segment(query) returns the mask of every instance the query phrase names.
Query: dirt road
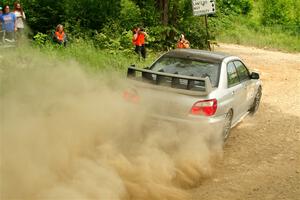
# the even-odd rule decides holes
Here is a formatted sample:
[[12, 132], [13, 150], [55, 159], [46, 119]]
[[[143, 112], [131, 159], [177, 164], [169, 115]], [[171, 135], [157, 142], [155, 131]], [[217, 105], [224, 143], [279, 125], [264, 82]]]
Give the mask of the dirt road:
[[[6, 65], [0, 65], [0, 191], [0, 199], [80, 199], [131, 200], [191, 200], [238, 200], [257, 199], [261, 200], [276, 199], [300, 200], [300, 54], [290, 54], [232, 45], [221, 44], [218, 50], [241, 56], [250, 69], [259, 71], [263, 82], [263, 96], [260, 109], [254, 117], [248, 117], [233, 130], [225, 147], [223, 158], [211, 163], [211, 155], [215, 155], [214, 150], [221, 150], [221, 142], [211, 149], [207, 144], [204, 135], [192, 130], [176, 131], [173, 125], [160, 126], [157, 130], [144, 130], [146, 115], [123, 100], [120, 89], [113, 90], [109, 83], [121, 78], [110, 74], [96, 75], [86, 73], [79, 64], [73, 61], [58, 61], [38, 52], [33, 49], [4, 52], [0, 59]], [[116, 83], [116, 88], [123, 84]]]
[[203, 182], [200, 187], [191, 191], [193, 195], [194, 199], [211, 199], [215, 200], [224, 199], [261, 199], [265, 200], [270, 199], [294, 199], [292, 200], [300, 199], [300, 54], [291, 54], [235, 45], [221, 44], [216, 51], [221, 51], [240, 56], [251, 69], [259, 71], [263, 82], [263, 96], [261, 106], [258, 113], [253, 117], [248, 117], [233, 130], [224, 151], [224, 159], [217, 164], [213, 177]]

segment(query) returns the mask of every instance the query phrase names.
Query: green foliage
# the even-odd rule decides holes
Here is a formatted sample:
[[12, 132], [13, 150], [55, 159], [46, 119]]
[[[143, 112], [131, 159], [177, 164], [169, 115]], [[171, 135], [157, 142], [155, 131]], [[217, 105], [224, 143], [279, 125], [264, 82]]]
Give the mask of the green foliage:
[[288, 0], [282, 1], [284, 0], [262, 0], [262, 13], [261, 18], [263, 26], [264, 25], [284, 24], [285, 24], [289, 21], [289, 17], [288, 14], [289, 10], [288, 8], [289, 4], [286, 1]]
[[33, 38], [35, 43], [36, 44], [40, 46], [44, 45], [50, 38], [49, 39], [49, 35], [38, 32]]
[[222, 42], [242, 44], [245, 45], [256, 46], [261, 48], [276, 49], [282, 50], [290, 52], [300, 51], [300, 35], [295, 33], [291, 28], [283, 25], [275, 25], [267, 27], [267, 26], [262, 27], [259, 21], [254, 21], [248, 18], [241, 18], [238, 16], [234, 16], [227, 20], [236, 22], [229, 27], [223, 28], [218, 34], [218, 40], [221, 40]]
[[130, 0], [121, 0], [121, 6], [120, 19], [122, 27], [130, 28], [131, 27], [138, 26], [140, 23], [141, 25], [141, 12], [138, 6], [135, 4]]
[[94, 35], [95, 40], [94, 42], [97, 47], [104, 49], [110, 49], [117, 50], [121, 48], [120, 39], [118, 38], [112, 38], [107, 36], [103, 33], [96, 33], [95, 37]]
[[[199, 48], [204, 49], [207, 47], [206, 42], [207, 37], [205, 24], [204, 19], [203, 17], [198, 17], [190, 16], [190, 17], [183, 21], [181, 23], [182, 28], [181, 29], [190, 43], [192, 48]], [[210, 39], [211, 39], [214, 37], [212, 34]]]
[[[224, 0], [222, 1], [217, 1], [219, 8], [223, 8], [223, 12], [218, 10], [216, 17], [211, 18], [210, 23], [211, 30], [214, 31], [214, 34], [219, 41], [226, 42], [250, 45], [266, 48], [273, 48], [288, 51], [300, 51], [300, 28], [299, 24], [300, 18], [300, 1], [296, 0], [257, 0], [253, 2], [251, 11], [247, 15], [237, 14], [237, 12], [229, 14], [234, 4], [228, 6], [228, 3], [234, 1]], [[227, 3], [227, 9], [223, 7]]]
[[154, 0], [133, 0], [133, 2], [135, 2], [139, 9], [141, 13], [139, 20], [142, 20], [138, 23], [140, 23], [140, 25], [146, 25], [149, 27], [151, 27], [156, 26], [160, 24], [160, 17], [161, 13], [157, 8], [156, 1]]
[[124, 70], [126, 70], [129, 65], [133, 64], [137, 64], [137, 66], [144, 67], [149, 66], [153, 60], [158, 56], [155, 54], [148, 50], [148, 59], [145, 61], [140, 61], [134, 51], [112, 50], [103, 50], [99, 51], [94, 45], [94, 41], [90, 40], [78, 38], [69, 44], [67, 48], [53, 48], [53, 45], [44, 45], [40, 47], [40, 51], [50, 56], [63, 61], [66, 60], [74, 60], [79, 63], [83, 66], [88, 70], [95, 71], [115, 71], [120, 72], [124, 75]]
[[108, 19], [114, 18], [119, 15], [120, 7], [120, 0], [113, 0], [115, 1], [107, 0], [96, 1], [94, 0], [79, 0], [75, 2], [72, 0], [63, 0], [59, 1], [47, 0], [23, 0], [22, 2], [25, 12], [27, 16], [27, 22], [32, 29], [33, 29], [34, 33], [41, 32], [46, 32], [56, 27], [57, 24], [62, 24], [67, 23], [79, 26], [84, 30], [89, 29], [101, 29]]
[[[140, 26], [144, 27], [149, 36], [147, 38], [147, 48], [166, 50], [174, 47], [180, 34], [183, 33], [190, 42], [192, 48], [206, 48], [206, 41], [207, 37], [205, 28], [204, 17], [193, 17], [191, 0], [100, 0], [63, 0], [59, 1], [47, 0], [21, 0], [27, 17], [27, 22], [35, 36], [35, 43], [40, 45], [48, 42], [45, 42], [41, 33], [46, 34], [54, 30], [57, 24], [63, 24], [70, 40], [75, 41], [79, 39], [89, 40], [98, 49], [108, 49], [112, 52], [120, 50], [129, 52], [133, 49], [132, 41], [132, 30], [134, 26]], [[209, 39], [222, 38], [227, 34], [232, 36], [236, 36], [237, 40], [244, 41], [240, 36], [239, 29], [244, 30], [248, 29], [252, 32], [264, 34], [263, 29], [274, 29], [278, 30], [277, 26], [280, 26], [282, 32], [299, 40], [300, 26], [300, 0], [216, 0], [217, 13], [208, 17], [208, 22], [210, 35]], [[162, 2], [168, 2], [168, 9], [163, 9]], [[167, 17], [167, 23], [163, 23], [163, 12]], [[15, 1], [9, 0], [5, 0], [11, 4]], [[244, 23], [236, 24], [239, 19]]]
[[45, 0], [41, 1], [37, 0], [23, 0], [22, 2], [27, 18], [27, 22], [34, 33], [40, 32], [44, 33], [55, 28], [57, 24], [63, 23], [65, 21], [66, 17], [64, 14], [64, 2], [62, 1]]
[[174, 44], [174, 41], [170, 40], [170, 39], [168, 40], [169, 35], [170, 37], [171, 32], [177, 32], [177, 31], [174, 27], [168, 26], [164, 26], [160, 25], [160, 26], [151, 27], [145, 31], [149, 32], [148, 33], [148, 37], [147, 40], [150, 47], [157, 49], [166, 50]]
[[253, 1], [251, 0], [219, 0], [221, 1], [217, 1], [217, 5], [219, 12], [221, 12], [227, 15], [232, 14], [242, 14], [246, 15], [246, 14], [250, 13], [253, 8]]
[[111, 21], [105, 25], [104, 26], [99, 33], [97, 30], [96, 33], [93, 37], [95, 46], [102, 49], [106, 49], [105, 48], [114, 50], [121, 49], [120, 36], [122, 32], [122, 29], [120, 24], [119, 21]]
[[132, 39], [132, 32], [131, 30], [127, 31], [125, 29], [122, 33], [121, 37], [120, 38], [120, 45], [123, 47], [121, 48], [125, 50], [128, 49], [126, 50], [133, 48]]
[[107, 22], [107, 20], [114, 18], [119, 15], [120, 11], [120, 0], [103, 0], [99, 1], [91, 0], [78, 0], [74, 2], [74, 0], [62, 0], [62, 3], [63, 1], [65, 6], [64, 8], [66, 17], [66, 21], [70, 22], [70, 23], [74, 24], [78, 21], [80, 21], [80, 26], [85, 29], [90, 29], [97, 30], [101, 29], [103, 25]]
[[292, 31], [291, 30], [295, 33], [299, 34], [300, 28], [300, 1], [296, 0], [262, 0], [261, 5], [261, 23], [266, 26], [282, 25], [286, 27], [288, 31]]

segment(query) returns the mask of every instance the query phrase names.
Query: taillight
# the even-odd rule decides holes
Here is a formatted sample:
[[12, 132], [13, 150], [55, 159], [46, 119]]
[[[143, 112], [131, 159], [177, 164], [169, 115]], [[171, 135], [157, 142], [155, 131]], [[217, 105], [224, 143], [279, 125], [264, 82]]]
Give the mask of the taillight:
[[132, 90], [128, 91], [130, 90], [127, 90], [123, 92], [123, 98], [128, 101], [135, 103], [138, 103], [140, 99], [139, 96], [138, 96], [136, 91]]
[[196, 115], [201, 115], [210, 116], [214, 115], [217, 109], [217, 101], [216, 99], [212, 99], [210, 100], [202, 100], [195, 103], [192, 107], [190, 111], [191, 114]]

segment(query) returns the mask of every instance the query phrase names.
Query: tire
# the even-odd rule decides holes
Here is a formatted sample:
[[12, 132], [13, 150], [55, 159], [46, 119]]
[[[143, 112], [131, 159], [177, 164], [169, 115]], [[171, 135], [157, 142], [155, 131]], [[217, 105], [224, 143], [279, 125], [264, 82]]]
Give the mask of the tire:
[[223, 132], [223, 139], [225, 142], [228, 138], [230, 133], [232, 122], [233, 114], [233, 110], [231, 109], [232, 110], [228, 110], [230, 111], [226, 114], [224, 122], [223, 130], [222, 134]]
[[254, 99], [254, 101], [250, 109], [249, 110], [250, 114], [252, 115], [256, 113], [259, 107], [260, 102], [262, 94], [262, 90], [261, 87], [259, 87], [256, 95]]

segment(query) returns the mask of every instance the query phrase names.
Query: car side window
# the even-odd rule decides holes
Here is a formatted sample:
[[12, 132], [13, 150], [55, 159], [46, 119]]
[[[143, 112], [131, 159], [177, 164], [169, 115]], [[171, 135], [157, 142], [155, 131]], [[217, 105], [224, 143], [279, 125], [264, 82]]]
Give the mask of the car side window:
[[236, 67], [237, 72], [241, 82], [244, 81], [245, 81], [250, 79], [249, 71], [248, 70], [242, 62], [238, 61], [234, 61], [234, 63]]
[[231, 87], [235, 85], [239, 84], [240, 81], [239, 80], [238, 74], [235, 66], [233, 62], [231, 62], [227, 64], [227, 71], [228, 83], [228, 87]]

